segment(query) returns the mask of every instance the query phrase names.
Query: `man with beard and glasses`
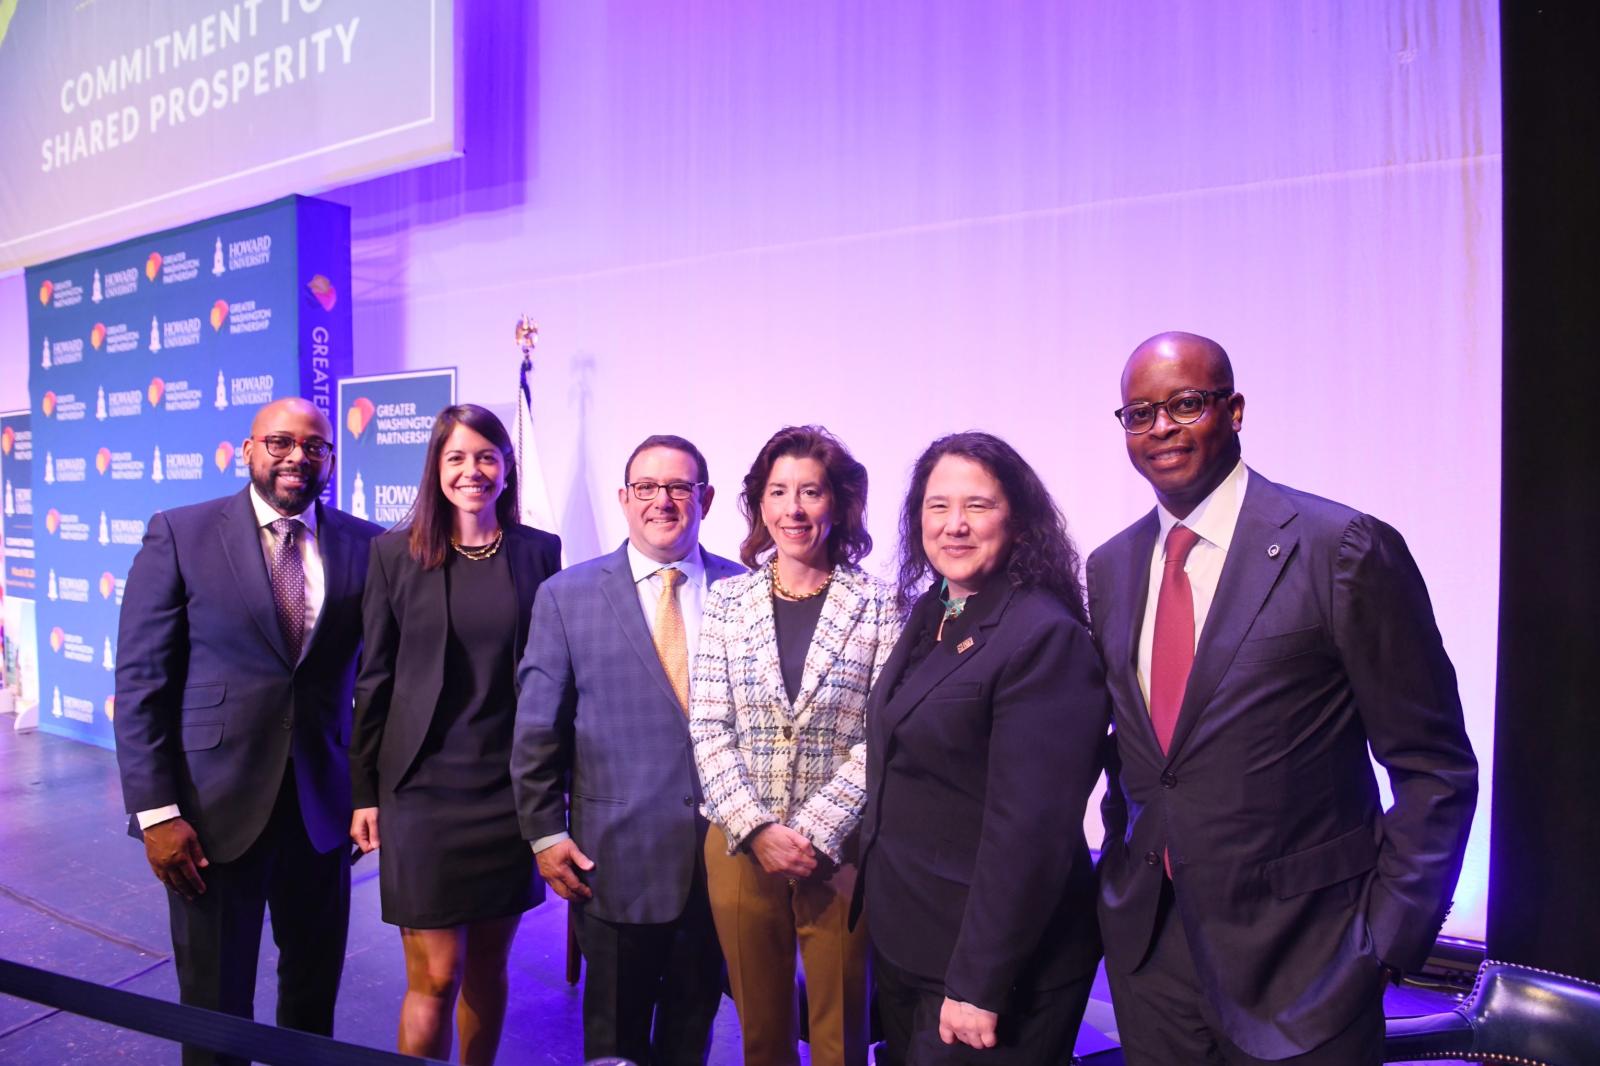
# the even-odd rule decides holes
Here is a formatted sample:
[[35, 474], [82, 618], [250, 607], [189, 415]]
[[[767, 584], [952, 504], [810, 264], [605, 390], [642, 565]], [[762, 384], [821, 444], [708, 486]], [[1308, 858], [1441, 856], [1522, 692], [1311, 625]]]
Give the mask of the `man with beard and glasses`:
[[[252, 484], [234, 495], [154, 514], [127, 580], [119, 624], [115, 729], [122, 786], [132, 835], [143, 839], [151, 868], [166, 888], [181, 1002], [250, 1018], [265, 907], [270, 907], [274, 939], [279, 947], [277, 1024], [329, 1036], [346, 943], [350, 886], [347, 833], [352, 811], [347, 755], [369, 543], [382, 529], [317, 502], [334, 469], [331, 425], [308, 400], [286, 397], [261, 408], [242, 447]], [[185, 1064], [240, 1061], [186, 1045]]]

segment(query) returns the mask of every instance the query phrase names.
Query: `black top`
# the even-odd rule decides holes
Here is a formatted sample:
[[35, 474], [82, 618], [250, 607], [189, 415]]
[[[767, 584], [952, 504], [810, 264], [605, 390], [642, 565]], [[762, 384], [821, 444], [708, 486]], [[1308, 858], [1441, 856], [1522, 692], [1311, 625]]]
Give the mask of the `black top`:
[[465, 788], [488, 788], [509, 783], [508, 759], [515, 706], [513, 640], [519, 603], [504, 550], [485, 560], [470, 560], [451, 550], [444, 565], [449, 623], [446, 644], [443, 685], [413, 780], [425, 777], [428, 784]]
[[[450, 643], [449, 566], [426, 570], [410, 553], [408, 529], [400, 528], [374, 539], [363, 598], [361, 637], [363, 642], [349, 749], [352, 796], [356, 807], [379, 806], [380, 792], [401, 786], [415, 768], [445, 687], [446, 650]], [[503, 543], [496, 557], [472, 565], [487, 565], [502, 578], [507, 570], [512, 576], [509, 641], [510, 663], [519, 663], [526, 642], [534, 599], [543, 582], [560, 569], [560, 538], [519, 524], [506, 525]]]
[[826, 594], [795, 601], [773, 597], [775, 635], [778, 645], [781, 672], [789, 700], [793, 703], [801, 689], [805, 659], [826, 598]]

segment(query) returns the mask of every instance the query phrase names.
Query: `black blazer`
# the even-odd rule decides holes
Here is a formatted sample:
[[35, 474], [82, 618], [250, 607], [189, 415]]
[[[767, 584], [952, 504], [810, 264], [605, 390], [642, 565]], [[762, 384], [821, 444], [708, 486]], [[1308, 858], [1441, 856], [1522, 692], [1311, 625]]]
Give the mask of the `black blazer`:
[[[117, 757], [126, 807], [131, 814], [176, 803], [197, 834], [210, 862], [236, 860], [259, 836], [272, 813], [291, 754], [302, 817], [314, 848], [325, 852], [347, 841], [351, 807], [346, 751], [351, 725], [351, 696], [360, 641], [359, 606], [369, 546], [379, 527], [317, 503], [317, 541], [325, 576], [325, 596], [318, 622], [297, 662], [290, 656], [278, 621], [249, 487], [238, 494], [154, 514], [128, 576], [120, 616], [115, 688]], [[137, 823], [130, 821], [130, 835], [141, 836]]]
[[937, 592], [920, 599], [868, 702], [867, 803], [862, 825], [862, 874], [858, 882], [875, 946], [896, 966], [945, 987], [951, 997], [1004, 1014], [1017, 998], [1090, 975], [1100, 958], [1091, 863], [1082, 828], [1087, 801], [1100, 773], [1110, 710], [1101, 666], [1089, 634], [1055, 598], [1041, 591], [1015, 591], [1002, 581], [985, 593], [991, 599], [960, 640], [949, 634], [906, 676], [910, 648], [942, 610]]
[[[1154, 511], [1094, 552], [1087, 565], [1091, 612], [1114, 700], [1118, 771], [1109, 776], [1100, 911], [1109, 967], [1126, 973], [1142, 962], [1155, 925], [1165, 849], [1171, 856], [1177, 907], [1202, 986], [1226, 1037], [1256, 1058], [1278, 1059], [1303, 1053], [1334, 1037], [1380, 994], [1381, 962], [1410, 970], [1423, 963], [1443, 920], [1462, 860], [1476, 797], [1476, 764], [1464, 727], [1454, 671], [1444, 651], [1421, 576], [1399, 534], [1384, 523], [1336, 503], [1275, 485], [1251, 470], [1240, 516], [1198, 645], [1169, 753], [1160, 752], [1135, 670], [1158, 519]], [[1383, 812], [1368, 750], [1389, 770], [1395, 804]]]
[[[380, 785], [392, 789], [410, 769], [428, 733], [441, 694], [449, 620], [443, 567], [425, 571], [409, 553], [408, 529], [389, 531], [374, 542], [362, 609], [364, 649], [356, 687], [355, 726], [349, 753], [354, 807], [377, 807]], [[519, 662], [526, 642], [535, 594], [541, 583], [560, 569], [560, 539], [553, 534], [522, 525], [506, 526], [502, 545], [516, 586], [518, 607], [511, 663]]]

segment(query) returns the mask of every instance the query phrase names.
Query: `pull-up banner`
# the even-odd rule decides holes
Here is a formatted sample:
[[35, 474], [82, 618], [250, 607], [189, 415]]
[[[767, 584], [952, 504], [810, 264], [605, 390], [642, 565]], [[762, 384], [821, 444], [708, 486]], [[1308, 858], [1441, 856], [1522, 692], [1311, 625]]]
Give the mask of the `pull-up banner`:
[[241, 449], [256, 408], [276, 398], [298, 395], [311, 399], [335, 422], [335, 382], [350, 370], [349, 213], [343, 206], [295, 197], [40, 266], [27, 271], [32, 416], [32, 490], [42, 729], [110, 747], [117, 623], [125, 578], [152, 512], [237, 492], [250, 480]]
[[13, 698], [12, 706], [20, 711], [38, 703], [38, 669], [35, 612], [36, 578], [32, 500], [33, 468], [31, 415], [28, 411], [0, 412], [0, 480], [3, 484], [3, 508], [0, 512], [0, 550], [3, 554], [3, 568], [0, 572], [0, 591], [3, 595], [3, 613], [0, 617], [0, 646], [4, 656], [3, 679]]
[[339, 426], [338, 507], [360, 517], [391, 528], [409, 513], [419, 488], [425, 454], [433, 421], [441, 409], [456, 403], [456, 368], [448, 368], [342, 379], [339, 383], [338, 409], [344, 416]]

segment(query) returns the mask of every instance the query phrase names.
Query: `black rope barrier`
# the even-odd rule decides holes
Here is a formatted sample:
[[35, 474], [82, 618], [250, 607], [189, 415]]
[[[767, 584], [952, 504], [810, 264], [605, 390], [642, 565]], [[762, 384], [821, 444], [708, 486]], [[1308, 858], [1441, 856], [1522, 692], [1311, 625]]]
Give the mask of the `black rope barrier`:
[[438, 1061], [355, 1045], [313, 1034], [271, 1026], [248, 1019], [158, 999], [100, 985], [0, 958], [0, 992], [123, 1028], [273, 1066], [416, 1066], [423, 1063], [449, 1066]]

